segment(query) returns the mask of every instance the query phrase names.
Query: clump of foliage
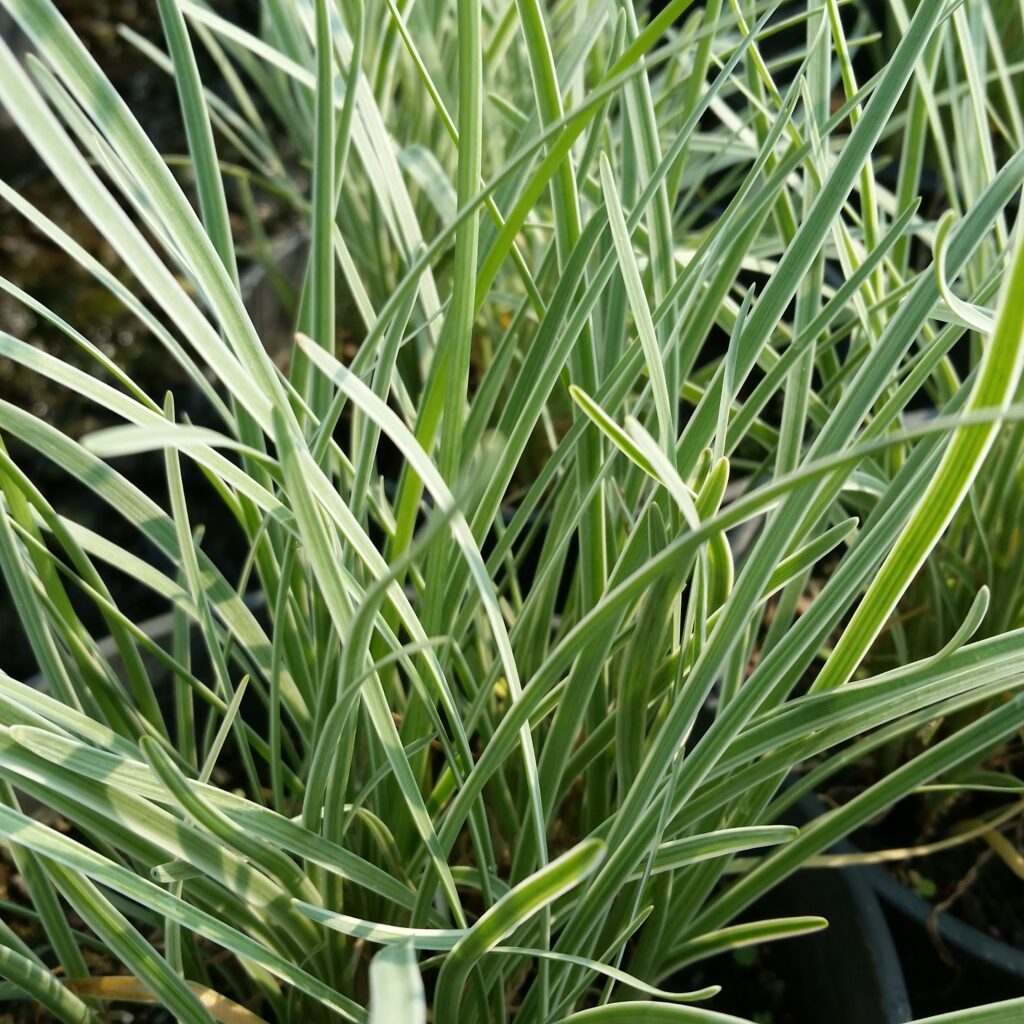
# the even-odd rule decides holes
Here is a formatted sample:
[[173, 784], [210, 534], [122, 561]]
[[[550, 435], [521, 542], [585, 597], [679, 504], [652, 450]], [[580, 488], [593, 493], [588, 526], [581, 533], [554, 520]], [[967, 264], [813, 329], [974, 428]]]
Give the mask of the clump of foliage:
[[[656, 14], [621, 2], [264, 0], [258, 36], [193, 0], [158, 0], [168, 46], [152, 56], [173, 74], [189, 139], [188, 163], [164, 159], [50, 0], [2, 0], [33, 45], [25, 67], [0, 43], [0, 100], [56, 179], [117, 250], [128, 274], [118, 279], [5, 183], [0, 193], [124, 302], [207, 403], [205, 419], [187, 418], [92, 345], [88, 323], [58, 325], [96, 359], [92, 374], [5, 334], [0, 355], [102, 407], [124, 424], [75, 439], [13, 404], [0, 402], [0, 563], [46, 687], [0, 677], [0, 836], [25, 881], [44, 941], [35, 946], [0, 924], [0, 974], [62, 1021], [95, 1021], [110, 997], [155, 1001], [183, 1022], [352, 1020], [433, 1021], [715, 1021], [714, 989], [676, 992], [679, 969], [721, 951], [822, 928], [819, 917], [733, 922], [773, 886], [895, 801], [977, 757], [1024, 722], [1023, 633], [1003, 630], [972, 644], [968, 627], [871, 678], [850, 680], [974, 483], [1005, 421], [1016, 419], [1024, 350], [1024, 252], [1009, 211], [1024, 179], [1019, 83], [985, 0], [887, 4], [896, 32], [882, 37], [838, 4], [671, 0]], [[272, 359], [246, 309], [232, 204], [253, 213], [259, 193], [291, 205], [308, 226], [309, 259], [296, 290], [287, 359]], [[810, 759], [820, 781], [842, 766], [852, 740], [878, 745], [964, 707], [979, 711], [851, 801], [798, 828], [776, 822], [797, 791], [782, 785]], [[54, 463], [147, 539], [153, 557], [142, 559], [62, 509], [18, 465], [25, 445]], [[170, 607], [171, 641], [155, 641], [113, 589], [111, 570], [130, 573]], [[933, 157], [959, 172], [948, 218], [919, 203], [923, 165]], [[120, 467], [126, 454], [161, 462], [167, 494], [144, 493]], [[183, 481], [193, 466], [219, 497], [218, 515], [200, 523]], [[203, 549], [213, 530], [241, 542], [245, 568], [233, 576]], [[91, 975], [84, 951], [98, 941], [119, 973]], [[221, 69], [216, 93], [200, 79], [195, 45]], [[949, 355], [969, 335], [976, 352], [962, 375]], [[273, 254], [252, 217], [258, 255], [274, 274]], [[938, 414], [921, 422], [906, 415], [923, 395]], [[886, 50], [878, 71], [858, 58], [867, 46]]]

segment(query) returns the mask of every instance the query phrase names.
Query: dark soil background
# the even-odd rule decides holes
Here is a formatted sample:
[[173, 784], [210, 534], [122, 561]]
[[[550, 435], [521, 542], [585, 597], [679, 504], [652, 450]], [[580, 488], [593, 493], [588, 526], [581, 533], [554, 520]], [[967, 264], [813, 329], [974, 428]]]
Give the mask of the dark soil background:
[[[176, 409], [200, 424], [207, 417], [206, 402], [145, 328], [84, 270], [0, 199], [0, 273], [78, 329], [122, 367], [158, 402], [167, 390], [174, 391]], [[130, 0], [59, 0], [58, 5], [163, 154], [183, 154], [187, 147], [176, 94], [167, 76], [118, 33], [118, 25], [126, 25], [161, 46], [163, 37], [155, 3]], [[110, 245], [56, 183], [6, 115], [0, 112], [0, 175], [107, 267], [128, 281]], [[87, 490], [13, 439], [4, 438], [14, 459], [61, 513], [69, 514], [138, 555], [160, 560], [138, 533]], [[94, 405], [9, 362], [0, 360], [0, 398], [35, 414], [74, 438], [119, 421]], [[0, 330], [97, 373], [94, 362], [52, 325], [38, 317], [5, 292], [0, 292]], [[230, 541], [230, 532], [216, 529], [224, 513], [200, 475], [183, 464], [195, 526], [207, 526], [204, 549], [229, 570], [244, 557]], [[28, 678], [37, 668], [4, 585], [0, 580], [0, 668], [17, 678]], [[114, 596], [137, 621], [168, 610], [133, 579], [103, 569]], [[160, 459], [140, 457], [119, 460], [117, 468], [162, 504], [166, 493]], [[252, 30], [257, 26], [259, 0], [228, 0], [218, 11]], [[196, 52], [205, 80], [217, 88], [216, 69], [197, 45]], [[5, 39], [17, 50], [25, 40], [4, 16], [0, 23]], [[80, 608], [86, 623], [100, 627], [100, 619], [85, 602]]]
[[[886, 865], [893, 875], [934, 905], [939, 912], [948, 912], [992, 938], [1024, 951], [1024, 881], [982, 838], [975, 838], [936, 853]], [[864, 850], [898, 849], [925, 845], [956, 836], [957, 830], [998, 814], [1020, 800], [1020, 793], [965, 791], [912, 794], [858, 831], [853, 840]], [[845, 774], [830, 790], [830, 799], [843, 804], [881, 778], [881, 765], [868, 761]], [[1024, 776], [1024, 739], [1018, 735], [1000, 748], [982, 768], [1003, 773], [1007, 778]], [[999, 830], [1017, 851], [1024, 851], [1024, 817], [1017, 817]]]

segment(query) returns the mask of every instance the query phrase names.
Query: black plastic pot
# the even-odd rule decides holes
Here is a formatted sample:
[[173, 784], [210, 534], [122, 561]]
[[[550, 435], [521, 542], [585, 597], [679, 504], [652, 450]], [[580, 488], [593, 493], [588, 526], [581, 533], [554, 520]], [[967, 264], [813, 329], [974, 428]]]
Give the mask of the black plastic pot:
[[773, 965], [787, 984], [786, 1006], [796, 1020], [834, 1024], [904, 1024], [914, 1018], [897, 948], [877, 894], [862, 867], [838, 869], [805, 869], [790, 877], [759, 902], [755, 910], [759, 917], [821, 915], [831, 922], [827, 930], [773, 944]]
[[[764, 895], [753, 910], [758, 918], [816, 915], [828, 919], [829, 927], [823, 931], [773, 944], [773, 956], [782, 975], [792, 977], [786, 1004], [796, 1020], [809, 1022], [828, 1021], [834, 1024], [904, 1024], [914, 1018], [898, 950], [869, 868], [857, 866], [837, 869], [804, 868]], [[815, 796], [807, 794], [785, 815], [788, 821], [799, 826], [818, 818], [826, 809]], [[846, 840], [834, 845], [831, 852], [848, 853], [854, 849]]]
[[[830, 927], [807, 935], [763, 944], [756, 951], [766, 970], [738, 983], [779, 986], [783, 993], [775, 998], [772, 1018], [795, 1024], [906, 1024], [914, 1019], [897, 945], [871, 876], [873, 869], [858, 866], [832, 869], [803, 868], [776, 885], [743, 914], [742, 920], [752, 921], [795, 916], [820, 916], [827, 919]], [[700, 983], [737, 984], [729, 953], [704, 962]], [[827, 810], [815, 796], [807, 794], [785, 813], [785, 821], [801, 827]], [[744, 999], [721, 1006], [721, 996], [710, 1001], [707, 1007], [747, 1018], [763, 1008]], [[829, 852], [848, 853], [854, 849], [847, 841], [840, 841]]]
[[788, 878], [745, 912], [742, 921], [818, 914], [829, 920], [829, 928], [808, 935], [759, 945], [754, 956], [741, 962], [732, 954], [724, 954], [702, 961], [673, 979], [670, 987], [686, 988], [713, 983], [723, 985], [723, 992], [708, 1002], [707, 1008], [745, 1019], [767, 1019], [792, 1024], [907, 1024], [913, 1017], [897, 948], [878, 897], [861, 868], [803, 870]]
[[1024, 951], [991, 937], [948, 912], [936, 912], [935, 906], [912, 891], [880, 866], [864, 869], [864, 881], [882, 905], [899, 950], [904, 974], [914, 1010], [920, 1016], [972, 1007], [983, 1003], [1024, 996]]

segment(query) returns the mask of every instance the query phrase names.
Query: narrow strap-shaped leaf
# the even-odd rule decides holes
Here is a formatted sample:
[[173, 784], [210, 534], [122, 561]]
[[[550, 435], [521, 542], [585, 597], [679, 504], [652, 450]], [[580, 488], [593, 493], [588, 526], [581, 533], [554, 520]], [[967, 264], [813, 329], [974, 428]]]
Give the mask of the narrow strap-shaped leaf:
[[[462, 439], [469, 378], [473, 325], [476, 316], [475, 285], [479, 240], [479, 214], [475, 213], [458, 223], [455, 234], [454, 279], [452, 299], [439, 342], [438, 355], [447, 365], [438, 467], [445, 480], [454, 483], [462, 458]], [[482, 63], [482, 13], [480, 0], [457, 0], [456, 9], [458, 24], [458, 126], [457, 205], [465, 208], [477, 191], [482, 165], [483, 68]]]
[[427, 1018], [426, 1000], [422, 978], [410, 943], [400, 943], [380, 950], [371, 961], [369, 971], [370, 993], [369, 1024], [426, 1024]]
[[0, 942], [0, 975], [11, 982], [39, 1007], [43, 1008], [64, 1024], [97, 1024], [97, 1018], [85, 1003], [65, 986], [46, 968]]
[[[6, 5], [74, 94], [89, 99], [89, 109], [138, 180], [145, 183], [150, 197], [158, 202], [164, 219], [175, 224], [177, 239], [224, 326], [239, 365], [205, 319], [144, 242], [83, 160], [71, 156], [64, 134], [51, 115], [21, 83], [28, 84], [16, 63], [11, 74], [4, 73], [5, 81], [18, 90], [18, 101], [9, 108], [21, 118], [20, 125], [89, 215], [107, 218], [101, 228], [147, 283], [153, 285], [169, 315], [183, 326], [195, 344], [204, 346], [204, 356], [224, 371], [222, 381], [267, 431], [270, 427], [268, 411], [272, 403], [286, 409], [283, 388], [267, 352], [259, 341], [229, 275], [214, 246], [171, 173], [112, 85], [50, 0], [5, 0]], [[26, 115], [35, 106], [35, 119]]]
[[1024, 1012], [1024, 997], [995, 1003], [985, 1006], [960, 1010], [920, 1019], [915, 1024], [1017, 1024]]
[[645, 1002], [620, 1002], [584, 1010], [564, 1018], [559, 1024], [635, 1024], [639, 1021], [649, 1024], [753, 1024], [749, 1020], [702, 1008]]
[[[116, 864], [82, 845], [7, 808], [0, 807], [0, 835], [13, 839], [65, 868], [59, 880], [62, 888], [73, 888], [76, 894], [83, 891], [74, 882], [91, 878], [181, 923], [184, 927], [196, 932], [254, 962], [322, 1002], [345, 1018], [361, 1024], [366, 1020], [365, 1011], [353, 1001], [339, 994], [304, 970], [214, 916], [189, 905], [128, 869]], [[193, 1019], [209, 1024], [211, 1018], [204, 1012]], [[189, 1008], [196, 1002], [189, 991]], [[115, 949], [118, 944], [116, 940], [110, 946]], [[155, 991], [165, 988], [162, 983]]]
[[[278, 446], [287, 485], [295, 500], [294, 510], [304, 543], [310, 553], [312, 569], [321, 588], [333, 627], [342, 643], [346, 640], [354, 617], [351, 601], [322, 511], [304, 477], [304, 468], [297, 440], [281, 418], [275, 416]], [[411, 766], [405, 756], [399, 734], [379, 680], [373, 678], [359, 692], [394, 774], [395, 778], [419, 834], [429, 853], [431, 863], [458, 923], [465, 920], [459, 896]], [[326, 352], [310, 343], [305, 350], [315, 365], [318, 359], [334, 361]]]
[[826, 919], [814, 916], [803, 916], [741, 923], [702, 935], [687, 941], [674, 948], [665, 960], [673, 965], [674, 970], [729, 949], [735, 949], [786, 938], [809, 934], [826, 928], [828, 924]]
[[959, 317], [971, 330], [987, 335], [992, 333], [996, 323], [987, 313], [983, 313], [975, 307], [957, 297], [953, 291], [947, 279], [946, 266], [947, 245], [950, 232], [956, 222], [956, 218], [952, 211], [947, 211], [940, 221], [935, 233], [934, 252], [934, 267], [940, 294], [943, 300], [955, 316]]
[[667, 450], [673, 438], [674, 420], [664, 366], [664, 357], [658, 342], [628, 230], [616, 189], [611, 167], [603, 153], [600, 164], [601, 181], [613, 240], [628, 299], [650, 376], [658, 422], [659, 442], [663, 450]]
[[600, 431], [625, 455], [636, 465], [654, 479], [659, 479], [653, 468], [626, 431], [589, 395], [581, 388], [576, 385], [570, 385], [569, 392], [572, 398]]
[[158, 0], [160, 15], [174, 68], [174, 80], [179, 94], [190, 152], [192, 157], [203, 223], [226, 269], [237, 285], [237, 269], [228, 211], [205, 94], [193, 51], [178, 0]]
[[[221, 810], [258, 839], [286, 850], [337, 873], [355, 884], [366, 887], [401, 907], [412, 908], [413, 894], [384, 871], [352, 852], [327, 841], [288, 818], [226, 790], [210, 785], [191, 783], [197, 798]], [[106, 781], [153, 801], [170, 801], [170, 795], [145, 764], [131, 757], [116, 756], [104, 749], [96, 749], [62, 736], [36, 728], [16, 726], [9, 730], [12, 739], [49, 760], [96, 782]]]
[[[847, 682], [927, 556], [946, 529], [969, 490], [997, 436], [999, 424], [994, 422], [955, 430], [940, 465], [902, 533], [881, 567], [813, 686], [816, 691], [831, 688]], [[1024, 367], [1024, 231], [1018, 230], [992, 337], [983, 352], [976, 380], [964, 412], [969, 413], [984, 409], [1001, 409], [1014, 399]]]
[[967, 615], [954, 634], [942, 649], [924, 663], [929, 664], [938, 663], [957, 651], [972, 638], [982, 624], [988, 611], [990, 602], [990, 589], [986, 586], [982, 586], [973, 600]]
[[339, 913], [296, 900], [294, 907], [311, 919], [331, 929], [353, 937], [386, 945], [409, 944], [412, 949], [442, 951], [451, 950], [467, 933], [467, 929], [441, 929], [411, 928], [375, 922]]
[[666, 842], [659, 846], [653, 858], [651, 873], [655, 874], [706, 859], [729, 855], [739, 852], [782, 844], [792, 841], [800, 832], [796, 827], [780, 825], [749, 826], [726, 829]]
[[[312, 336], [318, 345], [333, 354], [335, 348], [335, 263], [332, 239], [335, 223], [337, 200], [334, 180], [335, 148], [334, 73], [335, 65], [328, 4], [327, 0], [315, 0], [315, 55], [316, 67], [315, 122], [312, 191], [312, 217], [310, 259], [308, 279]], [[326, 412], [330, 396], [322, 378], [317, 376], [310, 380], [306, 392], [314, 415], [321, 419]], [[301, 359], [293, 361], [293, 374], [301, 364]]]
[[[322, 351], [312, 347], [299, 336], [300, 345], [304, 345], [312, 361], [340, 387], [393, 441], [434, 498], [444, 508], [450, 508], [456, 504], [450, 489], [411, 432], [393, 411], [354, 374]], [[518, 670], [492, 583], [472, 532], [460, 512], [451, 516], [451, 530], [483, 604], [486, 618], [499, 653], [501, 664], [513, 698], [517, 700], [521, 692]], [[529, 729], [524, 728], [520, 735], [523, 756], [531, 800], [531, 822], [542, 850], [545, 844], [545, 834], [533, 742]]]
[[1018, 695], [896, 769], [882, 780], [843, 806], [823, 815], [804, 828], [797, 839], [763, 861], [706, 908], [692, 924], [691, 935], [722, 926], [767, 889], [795, 870], [807, 858], [826, 849], [839, 838], [848, 834], [883, 808], [889, 806], [918, 786], [963, 763], [1008, 735], [1024, 722], [1024, 695]]
[[223, 813], [196, 796], [187, 779], [166, 752], [148, 737], [142, 737], [140, 747], [150, 767], [176, 801], [189, 816], [223, 842], [236, 848], [256, 865], [265, 870], [294, 892], [308, 892], [308, 882], [295, 863], [274, 847], [252, 836], [233, 822]]
[[481, 917], [477, 922], [455, 945], [444, 963], [438, 976], [435, 1000], [435, 1014], [439, 1020], [457, 1020], [465, 983], [479, 959], [519, 926], [589, 876], [599, 865], [604, 855], [604, 845], [596, 840], [586, 840], [515, 886]]
[[680, 992], [663, 989], [645, 982], [635, 976], [610, 965], [585, 957], [532, 948], [501, 945], [494, 948], [490, 953], [514, 955], [568, 964], [582, 968], [652, 997], [671, 1002], [697, 1002], [714, 997], [722, 990], [720, 985], [710, 985], [700, 989]]
[[89, 926], [137, 978], [184, 1024], [212, 1024], [213, 1017], [195, 994], [128, 920], [114, 906], [89, 879], [59, 863], [52, 863], [47, 866], [57, 886]]

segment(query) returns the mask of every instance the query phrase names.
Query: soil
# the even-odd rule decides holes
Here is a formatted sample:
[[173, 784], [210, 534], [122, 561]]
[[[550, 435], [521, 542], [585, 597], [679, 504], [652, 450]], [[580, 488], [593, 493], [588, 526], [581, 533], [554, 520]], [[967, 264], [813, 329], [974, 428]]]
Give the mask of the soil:
[[[885, 865], [898, 879], [936, 906], [998, 940], [1024, 951], [1024, 882], [983, 838], [975, 838], [937, 853]], [[856, 833], [852, 840], [863, 850], [880, 850], [927, 844], [948, 838], [970, 822], [997, 813], [1019, 799], [1019, 794], [964, 791], [959, 792], [914, 794]], [[857, 773], [838, 782], [827, 795], [832, 802], [843, 803], [876, 780], [883, 766], [873, 763], [858, 766]], [[1024, 776], [1024, 741], [1018, 736], [998, 752], [985, 767], [1020, 777]], [[1018, 853], [1024, 850], [1024, 813], [1000, 827], [1000, 831]]]
[[722, 991], [716, 996], [702, 1004], [702, 1008], [739, 1017], [758, 1024], [811, 1024], [801, 1020], [788, 1003], [786, 978], [777, 961], [779, 951], [769, 943], [711, 958], [684, 971], [673, 984], [681, 990], [692, 989], [711, 984], [722, 985]]
[[[71, 259], [0, 200], [0, 258], [6, 278], [82, 332], [159, 402], [167, 390], [174, 391], [176, 411], [199, 424], [214, 425], [205, 399], [143, 326]], [[58, 6], [130, 106], [142, 119], [148, 134], [162, 153], [182, 153], [186, 146], [177, 98], [172, 88], [156, 88], [166, 77], [118, 33], [118, 25], [128, 24], [141, 35], [159, 44], [163, 37], [155, 5], [123, 0], [61, 0]], [[0, 175], [117, 276], [131, 283], [106, 240], [72, 203], [5, 116], [0, 116]], [[109, 508], [38, 455], [5, 436], [12, 458], [59, 510], [161, 568], [167, 568], [134, 527], [110, 513]], [[74, 438], [119, 421], [65, 389], [4, 360], [0, 361], [0, 398], [32, 413]], [[95, 362], [55, 327], [0, 290], [0, 330], [103, 377]], [[194, 526], [207, 526], [204, 550], [230, 575], [242, 565], [244, 553], [222, 526], [224, 508], [197, 471], [186, 462], [183, 466]], [[37, 668], [4, 585], [0, 584], [0, 668], [17, 678], [28, 678]], [[136, 581], [111, 570], [101, 570], [117, 601], [142, 620], [167, 609]], [[117, 469], [166, 508], [162, 459], [143, 456], [118, 460]], [[252, 29], [258, 7], [254, 0], [231, 0], [222, 11]], [[103, 630], [98, 614], [85, 602], [78, 609], [87, 627]], [[18, 32], [5, 23], [5, 35], [18, 49]]]
[[[995, 939], [1024, 951], [1024, 914], [1022, 910], [1024, 882], [989, 848], [975, 846], [951, 850], [941, 858], [937, 857], [927, 871], [927, 880], [937, 886], [936, 905]], [[1024, 849], [1024, 821], [1016, 821], [1014, 828], [1003, 833], [1017, 849]], [[912, 884], [922, 877], [920, 872], [899, 871], [893, 872], [906, 883]]]
[[[16, 907], [30, 911], [30, 903], [21, 877], [4, 850], [0, 849], [0, 900], [5, 902], [0, 908], [4, 921], [26, 944], [37, 950], [48, 950], [48, 940], [40, 924], [27, 914], [22, 914]], [[112, 1002], [104, 1004], [106, 1024], [171, 1024], [172, 1018], [163, 1008], [134, 1004]], [[0, 1002], [0, 1024], [41, 1024], [52, 1019], [42, 1007], [34, 1003], [19, 1000], [7, 1003]], [[98, 941], [95, 946], [83, 945], [83, 954], [90, 971], [97, 977], [124, 975], [128, 972], [118, 961], [101, 952]], [[73, 913], [69, 913], [69, 923], [78, 931], [91, 936], [88, 926]], [[44, 959], [53, 967], [57, 967], [52, 955], [43, 953]], [[55, 827], [61, 827], [61, 821], [53, 821]]]

